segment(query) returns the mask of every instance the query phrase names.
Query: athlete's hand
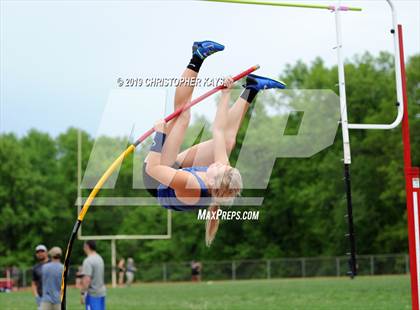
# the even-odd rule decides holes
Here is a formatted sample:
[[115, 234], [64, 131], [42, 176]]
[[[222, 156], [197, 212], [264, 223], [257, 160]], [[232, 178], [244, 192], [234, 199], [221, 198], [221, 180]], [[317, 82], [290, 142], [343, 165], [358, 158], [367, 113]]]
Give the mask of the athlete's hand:
[[155, 123], [154, 128], [155, 132], [160, 132], [165, 133], [166, 127], [166, 123], [164, 119], [160, 119], [162, 120], [159, 120]]
[[224, 81], [223, 85], [226, 87], [221, 91], [226, 92], [230, 92], [231, 89], [234, 83], [233, 77], [229, 76], [225, 78]]

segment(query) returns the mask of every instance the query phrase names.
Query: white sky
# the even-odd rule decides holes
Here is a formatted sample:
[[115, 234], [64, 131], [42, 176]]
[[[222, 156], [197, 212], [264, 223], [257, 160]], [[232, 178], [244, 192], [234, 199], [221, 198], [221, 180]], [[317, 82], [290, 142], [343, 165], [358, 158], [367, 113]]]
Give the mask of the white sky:
[[[191, 54], [192, 41], [209, 39], [224, 43], [226, 50], [207, 59], [201, 71], [201, 77], [216, 77], [237, 73], [257, 63], [261, 65], [258, 74], [276, 77], [287, 63], [294, 64], [299, 58], [308, 63], [319, 55], [330, 65], [335, 64], [336, 55], [333, 49], [335, 40], [334, 14], [329, 11], [190, 1], [9, 1], [1, 0], [1, 38], [1, 85], [0, 92], [1, 106], [0, 131], [23, 134], [31, 127], [57, 135], [71, 126], [79, 127], [94, 135], [107, 129], [109, 133], [119, 134], [119, 128], [135, 115], [137, 119], [134, 136], [140, 135], [153, 124], [154, 119], [160, 118], [170, 101], [150, 90], [135, 89], [136, 96], [117, 97], [116, 78], [177, 77], [187, 64]], [[346, 58], [368, 51], [376, 55], [380, 50], [392, 51], [391, 18], [389, 7], [385, 1], [372, 0], [368, 1], [342, 1], [346, 5], [363, 7], [363, 12], [343, 12], [343, 25], [344, 51]], [[420, 1], [396, 1], [399, 20], [404, 26], [405, 51], [407, 56], [420, 52]], [[196, 112], [208, 114], [212, 113], [213, 105], [194, 107]], [[300, 3], [334, 4], [334, 1], [300, 1]], [[103, 111], [113, 111], [115, 118], [104, 115]], [[123, 117], [129, 109], [131, 117]], [[122, 108], [118, 111], [114, 108], [116, 104]], [[132, 108], [138, 99], [138, 107]], [[395, 113], [392, 106], [390, 113]]]

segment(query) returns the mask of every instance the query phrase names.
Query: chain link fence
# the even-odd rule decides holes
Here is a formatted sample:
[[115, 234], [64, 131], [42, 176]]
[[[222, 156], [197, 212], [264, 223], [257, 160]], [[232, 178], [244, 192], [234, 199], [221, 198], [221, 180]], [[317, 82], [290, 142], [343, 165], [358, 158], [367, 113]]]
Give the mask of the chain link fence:
[[[258, 279], [268, 279], [281, 278], [346, 276], [349, 269], [347, 257], [306, 257], [302, 258], [290, 258], [247, 260], [217, 261], [202, 261], [201, 278], [204, 281]], [[164, 282], [187, 281], [191, 280], [191, 262], [154, 263], [142, 264], [137, 261], [137, 270], [135, 276], [136, 282]], [[376, 275], [409, 274], [409, 257], [405, 254], [388, 254], [386, 255], [364, 255], [358, 256], [358, 275]], [[26, 287], [31, 285], [32, 273], [30, 268], [19, 269], [20, 268], [0, 268], [0, 290], [2, 284], [11, 283], [6, 281], [12, 280], [15, 287]], [[74, 285], [78, 266], [71, 266], [69, 276], [69, 283]], [[105, 271], [105, 279], [107, 283], [111, 283], [112, 268], [108, 265]]]

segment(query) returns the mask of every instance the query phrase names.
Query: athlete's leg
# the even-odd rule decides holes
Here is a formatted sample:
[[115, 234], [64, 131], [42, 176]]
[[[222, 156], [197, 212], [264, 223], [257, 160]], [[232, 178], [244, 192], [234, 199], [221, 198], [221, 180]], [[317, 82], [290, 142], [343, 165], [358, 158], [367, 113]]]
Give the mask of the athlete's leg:
[[[208, 166], [214, 162], [214, 154], [213, 139], [208, 140], [193, 146], [179, 154], [176, 160], [182, 167], [201, 166]], [[237, 100], [229, 110], [228, 115], [228, 125], [225, 131], [226, 148], [228, 155], [234, 148], [238, 131], [250, 104], [244, 99], [240, 97]]]
[[[191, 82], [198, 77], [198, 71], [194, 71], [188, 68], [186, 68], [181, 76], [181, 80], [183, 83], [177, 86], [175, 93], [174, 104], [174, 111], [178, 109], [190, 101], [191, 99], [194, 88], [194, 83]], [[171, 131], [178, 118], [175, 119], [167, 123], [167, 133], [168, 135]]]
[[[205, 41], [201, 42], [195, 42], [193, 46], [193, 55], [186, 69], [183, 73], [181, 77], [185, 82], [176, 88], [174, 103], [174, 110], [180, 108], [191, 100], [191, 98], [194, 88], [194, 80], [197, 76], [204, 59], [210, 55], [224, 49], [224, 46], [212, 41]], [[167, 135], [164, 146], [162, 150], [161, 160], [161, 164], [171, 166], [175, 163], [178, 154], [186, 132], [188, 128], [190, 117], [190, 110], [184, 112], [179, 116], [167, 124], [166, 133]]]
[[172, 125], [170, 132], [167, 135], [161, 154], [161, 164], [164, 165], [171, 166], [176, 162], [179, 151], [189, 124], [190, 118], [190, 111], [186, 110], [180, 114], [180, 115]]
[[[179, 148], [182, 143], [186, 129], [189, 123], [185, 124], [185, 117], [183, 118], [178, 117], [168, 123], [166, 130], [167, 135], [166, 138], [166, 142], [162, 151], [161, 161], [166, 165], [171, 166], [174, 164], [177, 155], [179, 151]], [[184, 82], [177, 86], [174, 101], [174, 111], [190, 100], [194, 87], [189, 86], [194, 84], [187, 83], [187, 82], [197, 77], [201, 65], [203, 61], [201, 58], [196, 55], [195, 48], [195, 42], [193, 48], [193, 55], [187, 67], [184, 71], [181, 76]], [[146, 173], [146, 167], [148, 160], [148, 154], [144, 160], [143, 171], [143, 180], [145, 187], [152, 196], [157, 196], [157, 190], [156, 190], [160, 183]], [[175, 129], [174, 135], [171, 133], [176, 123], [178, 124]]]
[[[202, 65], [205, 59], [209, 56], [215, 53], [224, 49], [224, 46], [216, 42], [210, 41], [203, 41], [201, 42], [194, 42], [192, 49], [192, 57], [187, 67], [181, 76], [181, 80], [183, 83], [177, 86], [175, 94], [174, 103], [174, 110], [176, 110], [192, 100], [191, 99], [195, 84], [195, 80]], [[171, 131], [173, 126], [177, 119], [176, 118], [167, 124], [167, 134]]]
[[[165, 143], [161, 155], [161, 164], [171, 166], [174, 164], [182, 143], [189, 124], [190, 115], [190, 111], [185, 111], [179, 116], [167, 123]], [[181, 76], [181, 79], [186, 82], [176, 87], [174, 102], [174, 110], [176, 110], [191, 100], [191, 98], [194, 88], [193, 83], [188, 83], [188, 81], [196, 78], [198, 74], [198, 71], [194, 71], [188, 68], [186, 68]], [[147, 157], [145, 161], [147, 162]]]
[[[240, 97], [229, 110], [228, 121], [228, 125], [225, 131], [226, 149], [229, 156], [234, 147], [236, 142], [236, 137], [242, 122], [250, 104], [251, 104], [260, 90], [264, 89], [277, 88], [281, 89], [285, 88], [285, 83], [251, 74], [247, 78], [245, 88]], [[214, 162], [213, 145], [213, 140], [209, 140], [196, 145], [195, 145], [178, 155], [177, 160], [183, 167], [196, 166], [208, 166]]]
[[251, 102], [249, 102], [241, 97], [239, 97], [234, 104], [229, 110], [227, 125], [225, 132], [226, 147], [229, 155], [233, 149], [236, 143], [237, 134], [250, 105]]

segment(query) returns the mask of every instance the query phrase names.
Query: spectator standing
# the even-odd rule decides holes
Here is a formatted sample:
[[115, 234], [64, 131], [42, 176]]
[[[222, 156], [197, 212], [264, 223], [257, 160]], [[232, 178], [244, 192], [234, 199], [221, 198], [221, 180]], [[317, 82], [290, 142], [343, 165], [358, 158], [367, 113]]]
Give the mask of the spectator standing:
[[134, 279], [135, 272], [137, 271], [137, 268], [135, 267], [133, 258], [128, 258], [127, 261], [126, 281], [126, 285], [129, 286], [133, 283]]
[[76, 273], [75, 286], [77, 289], [81, 289], [82, 287], [82, 280], [83, 276], [82, 271], [82, 266], [78, 266], [77, 272]]
[[11, 271], [11, 276], [13, 283], [13, 290], [18, 290], [19, 287], [21, 283], [20, 282], [21, 277], [21, 273], [20, 269], [16, 266], [12, 266]]
[[202, 267], [201, 263], [196, 261], [192, 261], [191, 264], [191, 281], [194, 282], [200, 282], [201, 280], [201, 271]]
[[105, 302], [106, 288], [104, 284], [104, 262], [102, 258], [96, 251], [96, 242], [91, 240], [85, 242], [84, 247], [84, 251], [87, 257], [84, 259], [82, 269], [83, 278], [82, 278], [81, 301], [82, 304], [85, 304], [87, 310], [105, 310]]
[[63, 266], [61, 263], [62, 250], [58, 247], [54, 247], [50, 249], [49, 254], [52, 260], [42, 266], [42, 291], [41, 306], [41, 310], [61, 310], [61, 300], [60, 296], [61, 284], [61, 279], [63, 270]]
[[40, 310], [41, 301], [42, 293], [42, 266], [49, 261], [48, 257], [47, 248], [45, 245], [41, 244], [36, 246], [35, 251], [35, 255], [38, 262], [38, 263], [33, 266], [32, 271], [32, 285], [31, 283], [32, 292], [35, 298], [37, 306], [37, 309]]
[[123, 258], [121, 258], [118, 263], [117, 268], [118, 266], [118, 283], [121, 287], [124, 283], [124, 273], [126, 272], [125, 263], [125, 259]]

